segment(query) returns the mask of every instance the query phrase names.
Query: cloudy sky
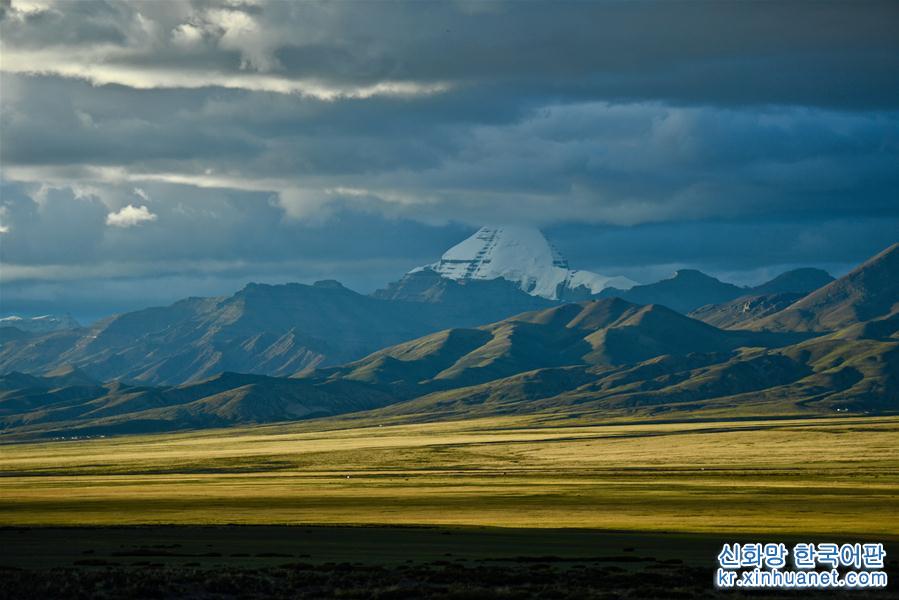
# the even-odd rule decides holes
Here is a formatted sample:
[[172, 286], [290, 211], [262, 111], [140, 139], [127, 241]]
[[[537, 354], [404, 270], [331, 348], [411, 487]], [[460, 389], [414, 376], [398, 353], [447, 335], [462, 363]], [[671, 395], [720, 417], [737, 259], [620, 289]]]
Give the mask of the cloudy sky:
[[686, 265], [741, 283], [752, 283], [796, 265], [818, 265], [838, 274], [899, 238], [899, 10], [897, 2], [561, 2], [294, 2], [253, 0], [116, 2], [111, 0], [0, 0], [0, 312], [27, 314], [68, 310], [84, 320], [187, 296], [230, 293], [249, 281], [283, 282], [334, 278], [367, 292], [438, 255], [481, 224], [526, 223], [543, 227], [576, 267], [650, 282]]

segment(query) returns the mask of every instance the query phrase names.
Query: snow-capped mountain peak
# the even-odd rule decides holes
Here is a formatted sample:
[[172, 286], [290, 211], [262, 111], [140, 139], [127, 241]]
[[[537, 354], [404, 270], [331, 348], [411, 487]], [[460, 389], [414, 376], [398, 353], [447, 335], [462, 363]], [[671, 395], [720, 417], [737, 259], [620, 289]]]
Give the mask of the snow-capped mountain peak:
[[76, 320], [66, 313], [65, 315], [45, 315], [33, 317], [23, 317], [15, 315], [0, 318], [0, 327], [14, 327], [20, 330], [35, 333], [42, 333], [54, 331], [79, 328], [81, 326]]
[[582, 287], [594, 294], [607, 287], [628, 289], [636, 283], [624, 277], [608, 277], [587, 271], [570, 269], [568, 262], [537, 228], [523, 226], [499, 226], [495, 227], [483, 227], [470, 237], [446, 251], [438, 262], [414, 270], [431, 269], [446, 278], [456, 280], [487, 280], [501, 278], [518, 283], [522, 290], [532, 295], [557, 300], [568, 290], [574, 290]]

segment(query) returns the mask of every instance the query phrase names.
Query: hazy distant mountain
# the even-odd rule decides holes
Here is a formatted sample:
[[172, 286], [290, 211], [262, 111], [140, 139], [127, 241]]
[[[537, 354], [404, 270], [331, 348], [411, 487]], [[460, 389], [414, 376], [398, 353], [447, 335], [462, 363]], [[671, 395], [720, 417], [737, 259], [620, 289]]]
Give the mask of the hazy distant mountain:
[[634, 303], [643, 304], [661, 304], [680, 312], [687, 313], [701, 306], [726, 302], [745, 294], [747, 289], [731, 284], [722, 282], [697, 270], [684, 269], [676, 272], [672, 278], [645, 285], [638, 285], [627, 290], [608, 288], [599, 293], [599, 297], [618, 297]]
[[337, 364], [363, 356], [377, 349], [445, 327], [461, 324], [440, 314], [434, 307], [420, 303], [388, 302], [356, 293], [335, 282], [320, 282], [314, 285], [289, 284], [276, 286], [251, 284], [228, 298], [189, 298], [167, 307], [151, 308], [112, 317], [87, 328], [4, 342], [0, 350], [0, 372], [18, 371], [42, 373], [64, 364], [76, 365], [100, 380], [121, 379], [151, 383], [181, 383], [201, 379], [229, 370], [285, 376], [319, 364]]
[[22, 317], [14, 315], [0, 318], [0, 328], [12, 327], [24, 332], [35, 333], [44, 333], [54, 331], [66, 330], [79, 328], [80, 324], [69, 314], [62, 315], [46, 315], [34, 317]]
[[784, 310], [752, 322], [748, 326], [753, 328], [783, 331], [833, 331], [863, 321], [867, 321], [889, 315], [899, 310], [899, 242], [867, 261], [845, 276], [807, 295]]
[[[804, 268], [788, 271], [763, 284], [752, 287], [742, 287], [724, 282], [696, 270], [686, 269], [677, 271], [673, 277], [651, 284], [634, 286], [628, 290], [608, 288], [599, 293], [599, 297], [619, 297], [634, 303], [645, 304], [662, 304], [686, 314], [708, 305], [727, 304], [739, 298], [748, 298], [765, 295], [784, 293], [807, 293], [831, 282], [834, 278], [821, 269]], [[733, 312], [728, 308], [724, 308], [725, 312]]]
[[515, 284], [521, 290], [531, 295], [553, 300], [564, 300], [570, 298], [572, 293], [581, 297], [595, 294], [609, 286], [626, 289], [636, 284], [623, 276], [609, 277], [587, 271], [571, 269], [567, 261], [537, 228], [505, 225], [497, 227], [483, 227], [474, 234], [446, 251], [439, 261], [412, 271], [427, 269], [445, 278], [456, 281], [478, 281], [502, 279]]
[[0, 351], [0, 373], [13, 371], [43, 373], [63, 365], [76, 365], [101, 381], [122, 380], [155, 384], [177, 384], [204, 379], [225, 371], [287, 376], [316, 366], [339, 364], [365, 356], [375, 350], [449, 327], [472, 326], [500, 319], [515, 313], [551, 305], [551, 301], [528, 295], [505, 280], [457, 282], [419, 271], [375, 297], [358, 294], [331, 280], [309, 285], [298, 284], [274, 285], [250, 284], [232, 296], [224, 298], [188, 298], [167, 307], [150, 308], [112, 317], [85, 329], [52, 332], [46, 335], [4, 336]]

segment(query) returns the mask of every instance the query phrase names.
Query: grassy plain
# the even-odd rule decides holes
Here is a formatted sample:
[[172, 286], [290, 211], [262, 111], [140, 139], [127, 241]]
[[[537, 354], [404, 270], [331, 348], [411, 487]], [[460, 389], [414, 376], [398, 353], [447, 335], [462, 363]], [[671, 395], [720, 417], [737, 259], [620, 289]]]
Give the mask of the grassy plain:
[[186, 433], [0, 446], [0, 525], [245, 524], [415, 525], [576, 528], [654, 532], [828, 534], [883, 539], [899, 538], [899, 417], [775, 420], [539, 427], [522, 420], [499, 419], [327, 430], [325, 424], [284, 425]]

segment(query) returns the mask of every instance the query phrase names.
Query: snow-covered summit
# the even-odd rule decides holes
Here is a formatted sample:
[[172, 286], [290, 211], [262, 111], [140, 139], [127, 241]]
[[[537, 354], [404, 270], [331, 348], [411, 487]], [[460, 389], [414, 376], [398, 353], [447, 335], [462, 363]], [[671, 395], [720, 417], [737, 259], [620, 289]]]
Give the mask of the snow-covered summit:
[[532, 295], [557, 300], [567, 291], [585, 287], [593, 295], [608, 287], [628, 289], [636, 283], [624, 277], [608, 277], [587, 271], [570, 269], [567, 261], [537, 228], [522, 226], [499, 226], [495, 227], [483, 227], [470, 237], [446, 251], [438, 262], [412, 270], [432, 269], [447, 279], [460, 280], [487, 280], [501, 278], [518, 283], [522, 290]]
[[66, 314], [64, 315], [44, 315], [30, 318], [13, 315], [0, 318], [0, 327], [14, 327], [22, 331], [36, 333], [40, 333], [77, 328], [81, 325], [70, 315]]

